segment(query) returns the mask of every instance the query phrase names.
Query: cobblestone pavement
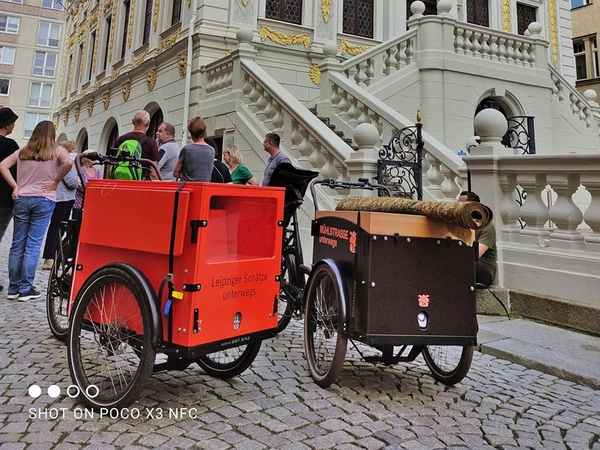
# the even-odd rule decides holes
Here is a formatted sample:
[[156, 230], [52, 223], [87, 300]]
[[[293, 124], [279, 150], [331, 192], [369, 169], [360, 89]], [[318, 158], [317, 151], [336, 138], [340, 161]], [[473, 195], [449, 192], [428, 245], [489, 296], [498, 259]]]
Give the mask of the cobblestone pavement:
[[[121, 414], [138, 417], [112, 417], [90, 412], [63, 393], [71, 383], [66, 360], [66, 346], [52, 338], [46, 321], [44, 298], [26, 302], [7, 300], [5, 291], [0, 294], [0, 445], [1, 449], [149, 449], [153, 448], [250, 449], [446, 449], [500, 449], [519, 448], [550, 449], [600, 449], [600, 392], [487, 355], [476, 352], [471, 370], [465, 379], [455, 387], [448, 388], [434, 381], [420, 356], [415, 362], [386, 367], [361, 362], [356, 352], [350, 348], [339, 382], [324, 390], [314, 384], [309, 375], [302, 348], [302, 323], [295, 321], [278, 337], [264, 342], [260, 353], [252, 366], [240, 376], [227, 381], [213, 379], [196, 366], [180, 372], [169, 372], [153, 375], [142, 393], [142, 398]], [[9, 235], [0, 245], [0, 278], [6, 286]], [[42, 388], [42, 395], [35, 399], [28, 395], [28, 388], [34, 383]], [[49, 385], [58, 385], [64, 391], [54, 399], [46, 393]], [[48, 272], [40, 270], [36, 284], [39, 289], [45, 286]]]

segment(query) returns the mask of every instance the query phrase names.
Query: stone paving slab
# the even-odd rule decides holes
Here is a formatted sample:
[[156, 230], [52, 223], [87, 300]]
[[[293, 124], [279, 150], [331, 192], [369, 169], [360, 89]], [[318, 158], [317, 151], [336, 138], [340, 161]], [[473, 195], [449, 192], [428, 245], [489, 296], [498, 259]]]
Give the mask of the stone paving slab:
[[526, 320], [518, 319], [509, 320], [504, 317], [478, 316], [480, 331], [478, 338], [480, 351], [535, 369], [595, 388], [600, 390], [600, 337], [593, 336], [535, 322]]

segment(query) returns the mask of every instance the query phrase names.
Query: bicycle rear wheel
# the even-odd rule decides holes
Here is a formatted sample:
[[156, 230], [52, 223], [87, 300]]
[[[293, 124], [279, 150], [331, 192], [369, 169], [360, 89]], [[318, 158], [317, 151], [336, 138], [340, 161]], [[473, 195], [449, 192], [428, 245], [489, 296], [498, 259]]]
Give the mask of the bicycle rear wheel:
[[465, 377], [469, 370], [472, 362], [474, 346], [425, 346], [422, 350], [423, 357], [434, 378], [446, 385], [451, 386], [459, 382]]
[[140, 280], [124, 269], [117, 267], [105, 267], [96, 272], [86, 281], [81, 289], [73, 311], [68, 344], [68, 362], [72, 380], [79, 388], [81, 401], [94, 408], [119, 408], [126, 407], [137, 398], [144, 384], [152, 374], [156, 352], [152, 339], [153, 321], [150, 309], [150, 299]]
[[213, 377], [221, 379], [227, 379], [239, 375], [249, 367], [255, 359], [261, 347], [262, 341], [258, 340], [245, 345], [235, 347], [201, 356], [196, 360], [197, 364], [206, 372]]
[[68, 314], [69, 300], [73, 270], [74, 261], [71, 257], [64, 262], [60, 251], [58, 251], [49, 276], [46, 297], [46, 310], [48, 323], [52, 334], [57, 339], [61, 341], [65, 341], [68, 335], [69, 319]]

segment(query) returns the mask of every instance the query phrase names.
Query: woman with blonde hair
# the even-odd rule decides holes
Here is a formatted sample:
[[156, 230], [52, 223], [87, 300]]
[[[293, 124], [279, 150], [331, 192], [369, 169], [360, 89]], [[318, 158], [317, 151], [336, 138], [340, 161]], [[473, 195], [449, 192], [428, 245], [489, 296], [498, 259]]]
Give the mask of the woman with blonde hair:
[[[43, 121], [37, 124], [28, 143], [0, 163], [0, 172], [13, 190], [12, 197], [14, 201], [14, 218], [13, 239], [9, 254], [9, 285], [7, 299], [27, 300], [41, 297], [40, 293], [33, 285], [42, 243], [55, 206], [58, 185], [72, 167], [68, 151], [56, 143], [56, 129], [52, 121]], [[15, 164], [17, 169], [17, 183], [9, 170]]]
[[241, 184], [258, 185], [258, 181], [245, 165], [243, 163], [243, 159], [238, 149], [234, 145], [224, 149], [223, 154], [224, 162], [229, 166], [229, 170], [234, 184]]

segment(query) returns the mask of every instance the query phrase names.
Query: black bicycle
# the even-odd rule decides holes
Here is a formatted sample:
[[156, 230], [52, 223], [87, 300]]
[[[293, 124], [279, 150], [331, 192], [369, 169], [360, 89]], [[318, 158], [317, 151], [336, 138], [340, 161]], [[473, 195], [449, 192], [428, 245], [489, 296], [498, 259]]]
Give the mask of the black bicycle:
[[[46, 298], [46, 310], [48, 323], [52, 334], [58, 340], [65, 341], [67, 337], [69, 328], [69, 319], [68, 312], [73, 274], [75, 267], [75, 260], [78, 238], [81, 222], [81, 217], [74, 217], [61, 223], [61, 241], [58, 249], [49, 275]], [[157, 179], [161, 179], [159, 170], [153, 161], [135, 158], [127, 152], [123, 152], [119, 155], [114, 154], [104, 155], [94, 152], [79, 154], [75, 159], [76, 168], [84, 189], [84, 197], [86, 181], [82, 173], [81, 158], [86, 157], [95, 162], [95, 165], [103, 165], [105, 169], [125, 162], [134, 168], [141, 168], [149, 173], [151, 166], [157, 175]], [[104, 170], [105, 174], [110, 170]]]
[[[292, 318], [300, 320], [303, 316], [305, 307], [304, 296], [307, 280], [311, 273], [312, 266], [304, 264], [304, 260], [298, 221], [297, 210], [302, 203], [301, 200], [290, 213], [290, 218], [286, 223], [284, 234], [282, 250], [282, 265], [278, 323], [277, 332], [283, 331], [287, 326]], [[310, 189], [315, 211], [319, 210], [315, 186], [319, 184], [334, 190], [362, 189], [371, 191], [376, 190], [382, 195], [391, 196], [391, 192], [385, 185], [372, 184], [367, 178], [360, 178], [357, 182], [341, 181], [330, 179], [315, 180], [310, 183]], [[301, 179], [299, 174], [295, 180], [288, 175], [287, 179], [286, 194], [288, 189], [298, 189], [297, 193], [302, 193], [302, 198], [306, 190], [306, 183], [316, 177], [306, 174], [309, 179]], [[282, 175], [286, 175], [287, 169], [285, 165]]]

